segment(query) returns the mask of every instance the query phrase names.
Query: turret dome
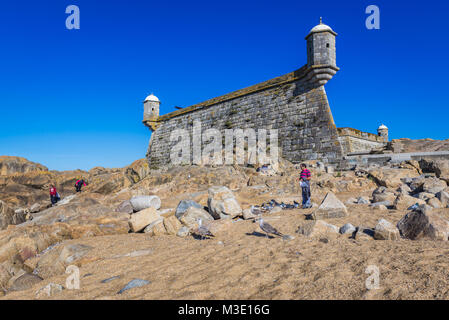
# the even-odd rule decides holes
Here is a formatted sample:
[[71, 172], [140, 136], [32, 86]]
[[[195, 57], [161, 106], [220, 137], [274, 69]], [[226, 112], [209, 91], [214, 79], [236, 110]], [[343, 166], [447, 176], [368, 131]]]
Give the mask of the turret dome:
[[160, 102], [160, 101], [155, 95], [151, 94], [148, 96], [147, 96], [145, 100], [143, 101], [145, 102], [149, 102], [147, 101], [154, 102]]
[[335, 35], [337, 35], [336, 34], [331, 27], [327, 25], [322, 23], [322, 18], [320, 18], [320, 24], [319, 24], [310, 30], [309, 34], [307, 37], [314, 33], [325, 32], [329, 32]]

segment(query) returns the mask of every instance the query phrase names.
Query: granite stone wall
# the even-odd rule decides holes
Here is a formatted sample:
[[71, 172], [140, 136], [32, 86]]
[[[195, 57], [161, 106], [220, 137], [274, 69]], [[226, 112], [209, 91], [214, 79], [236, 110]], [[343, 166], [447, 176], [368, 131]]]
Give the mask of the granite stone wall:
[[281, 156], [295, 163], [307, 160], [320, 160], [326, 163], [338, 165], [343, 155], [343, 151], [333, 119], [324, 87], [307, 79], [307, 66], [294, 72], [205, 102], [200, 104], [159, 117], [158, 123], [151, 123], [155, 130], [152, 134], [147, 154], [151, 168], [170, 165], [170, 153], [176, 142], [170, 142], [170, 133], [176, 129], [186, 129], [192, 134], [193, 122], [197, 120], [201, 121], [203, 131], [210, 128], [214, 128], [220, 130], [224, 136], [225, 129], [278, 129], [278, 144]]

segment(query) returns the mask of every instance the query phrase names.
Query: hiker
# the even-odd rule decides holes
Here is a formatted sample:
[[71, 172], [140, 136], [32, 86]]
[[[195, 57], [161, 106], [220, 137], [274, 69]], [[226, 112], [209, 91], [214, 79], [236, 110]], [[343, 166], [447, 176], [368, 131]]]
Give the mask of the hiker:
[[51, 185], [50, 190], [50, 197], [52, 205], [55, 205], [60, 199], [59, 195], [54, 185]]
[[303, 163], [302, 165], [301, 163], [301, 170], [299, 181], [300, 179], [300, 184], [302, 191], [302, 205], [303, 209], [310, 208], [311, 208], [311, 192], [310, 188], [311, 172], [307, 169], [307, 165]]
[[76, 192], [81, 192], [82, 185], [83, 186], [87, 186], [87, 183], [82, 179], [78, 180], [77, 180], [75, 184], [76, 190]]

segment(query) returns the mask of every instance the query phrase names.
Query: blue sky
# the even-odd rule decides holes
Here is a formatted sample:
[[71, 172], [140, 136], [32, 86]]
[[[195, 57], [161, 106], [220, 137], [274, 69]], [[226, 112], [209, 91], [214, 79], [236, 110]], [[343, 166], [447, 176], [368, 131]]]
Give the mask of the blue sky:
[[[381, 122], [390, 127], [390, 137], [447, 139], [449, 114], [446, 76], [449, 72], [447, 25], [448, 1], [377, 1], [263, 1], [143, 1], [139, 0], [119, 1], [108, 0], [32, 1], [3, 1], [0, 13], [0, 105], [2, 124], [0, 128], [0, 155], [22, 156], [57, 170], [89, 169], [95, 166], [122, 167], [145, 155], [151, 132], [141, 124], [144, 98], [153, 91], [162, 101], [161, 114], [173, 111], [175, 106], [185, 107], [298, 69], [306, 63], [306, 43], [304, 38], [320, 17], [337, 32], [337, 63], [341, 70], [325, 87], [337, 127], [352, 127], [373, 133]], [[368, 30], [365, 26], [365, 7], [376, 4], [381, 10], [381, 30]], [[66, 6], [76, 4], [81, 12], [81, 30], [69, 30], [65, 28]]]

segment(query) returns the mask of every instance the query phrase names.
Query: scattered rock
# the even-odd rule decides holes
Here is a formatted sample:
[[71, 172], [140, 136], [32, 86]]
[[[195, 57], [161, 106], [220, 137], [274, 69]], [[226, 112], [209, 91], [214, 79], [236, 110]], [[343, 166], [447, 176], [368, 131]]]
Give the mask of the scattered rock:
[[334, 237], [338, 236], [339, 231], [338, 227], [335, 226], [327, 223], [321, 220], [317, 220], [319, 221], [313, 221], [307, 222], [303, 225], [298, 228], [297, 233], [309, 237]]
[[370, 204], [370, 207], [375, 208], [381, 206], [386, 208], [392, 206], [392, 203], [389, 201], [385, 201], [381, 202], [378, 202]]
[[153, 236], [167, 235], [167, 231], [165, 227], [162, 219], [160, 219], [151, 224], [146, 228], [145, 227], [144, 233], [148, 233]]
[[398, 222], [397, 226], [402, 236], [408, 239], [413, 240], [423, 239], [426, 238], [434, 240], [448, 240], [449, 232], [449, 222], [444, 219], [440, 216], [424, 205], [420, 205], [418, 209], [408, 213]]
[[8, 291], [21, 291], [30, 289], [33, 286], [37, 283], [41, 282], [43, 279], [37, 275], [30, 273], [26, 273], [21, 275], [15, 279], [14, 280]]
[[340, 234], [350, 234], [352, 235], [356, 230], [356, 229], [352, 224], [348, 223], [347, 223], [341, 227], [339, 231]]
[[374, 232], [372, 229], [364, 227], [365, 226], [361, 226], [357, 227], [357, 230], [354, 235], [354, 239], [359, 240], [373, 240], [374, 238]]
[[133, 280], [129, 282], [126, 286], [119, 291], [118, 294], [121, 294], [126, 291], [137, 287], [142, 287], [146, 285], [150, 284], [150, 281], [139, 279], [133, 279]]
[[383, 187], [378, 187], [373, 193], [373, 203], [384, 202], [388, 202], [392, 203], [396, 198], [395, 194], [393, 192], [389, 192], [387, 188]]
[[181, 222], [174, 216], [169, 216], [171, 217], [164, 218], [163, 223], [168, 235], [176, 235], [178, 231], [182, 226]]
[[127, 214], [132, 214], [134, 211], [134, 209], [130, 201], [129, 200], [125, 200], [127, 201], [124, 201], [117, 207], [116, 212], [119, 212]]
[[373, 209], [377, 211], [388, 211], [388, 209], [385, 205], [379, 204], [380, 205], [373, 206]]
[[430, 199], [435, 197], [435, 194], [424, 192], [418, 193], [416, 197], [424, 201], [428, 201]]
[[160, 216], [156, 209], [152, 207], [145, 209], [136, 213], [132, 214], [130, 219], [129, 221], [129, 225], [132, 232], [137, 232], [141, 231], [146, 227], [152, 223], [162, 218]]
[[190, 232], [189, 228], [185, 226], [182, 226], [178, 231], [177, 235], [178, 237], [182, 237], [183, 238], [188, 236]]
[[438, 198], [441, 203], [442, 207], [445, 208], [449, 207], [449, 193], [445, 191], [440, 191], [442, 192], [437, 193], [436, 197]]
[[427, 201], [427, 204], [433, 208], [434, 208], [438, 209], [443, 207], [441, 203], [438, 199], [439, 198], [432, 198]]
[[40, 289], [36, 292], [36, 298], [38, 299], [43, 298], [47, 298], [55, 295], [63, 291], [64, 289], [65, 288], [61, 285], [53, 283], [49, 283], [48, 285]]
[[407, 195], [412, 192], [411, 188], [406, 184], [402, 184], [398, 189], [397, 191], [400, 193], [402, 193]]
[[186, 212], [190, 207], [194, 207], [199, 209], [203, 209], [203, 206], [192, 200], [183, 200], [181, 201], [180, 201], [176, 209], [175, 214], [176, 218], [180, 219]]
[[198, 221], [200, 218], [203, 222], [207, 221], [211, 221], [215, 219], [209, 214], [209, 213], [202, 209], [197, 208], [192, 206], [188, 208], [184, 215], [183, 214], [180, 220], [182, 224], [186, 226], [190, 229], [192, 230], [196, 228], [198, 228]]
[[208, 206], [210, 214], [217, 220], [222, 219], [233, 218], [242, 214], [242, 210], [234, 195], [227, 187], [222, 186], [220, 187], [211, 187], [208, 191], [209, 195], [208, 200]]
[[422, 187], [424, 192], [433, 193], [431, 194], [436, 194], [444, 190], [447, 186], [446, 182], [437, 178], [429, 178], [427, 179], [426, 179]]
[[408, 195], [403, 194], [399, 194], [394, 202], [393, 207], [395, 210], [404, 211], [406, 210], [415, 204], [422, 205], [420, 204], [425, 204], [426, 202], [422, 200]]
[[374, 230], [374, 238], [377, 240], [399, 240], [400, 238], [400, 234], [398, 229], [392, 224], [386, 220], [384, 219], [380, 219], [377, 224]]
[[41, 205], [38, 203], [33, 204], [30, 208], [30, 213], [37, 213], [41, 211]]
[[132, 197], [130, 201], [133, 207], [134, 211], [138, 212], [148, 208], [153, 208], [157, 210], [159, 210], [161, 206], [161, 201], [159, 197], [154, 195], [150, 196], [140, 196]]
[[332, 192], [328, 192], [318, 209], [312, 214], [312, 219], [316, 220], [325, 219], [335, 218], [339, 218], [347, 216], [347, 208]]
[[149, 225], [146, 227], [145, 228], [143, 232], [145, 233], [149, 233], [152, 234], [153, 232], [153, 228], [157, 225], [161, 223], [163, 223], [163, 219], [162, 217], [153, 222]]
[[359, 197], [357, 200], [357, 204], [368, 204], [370, 203], [369, 199], [368, 199], [365, 197]]

